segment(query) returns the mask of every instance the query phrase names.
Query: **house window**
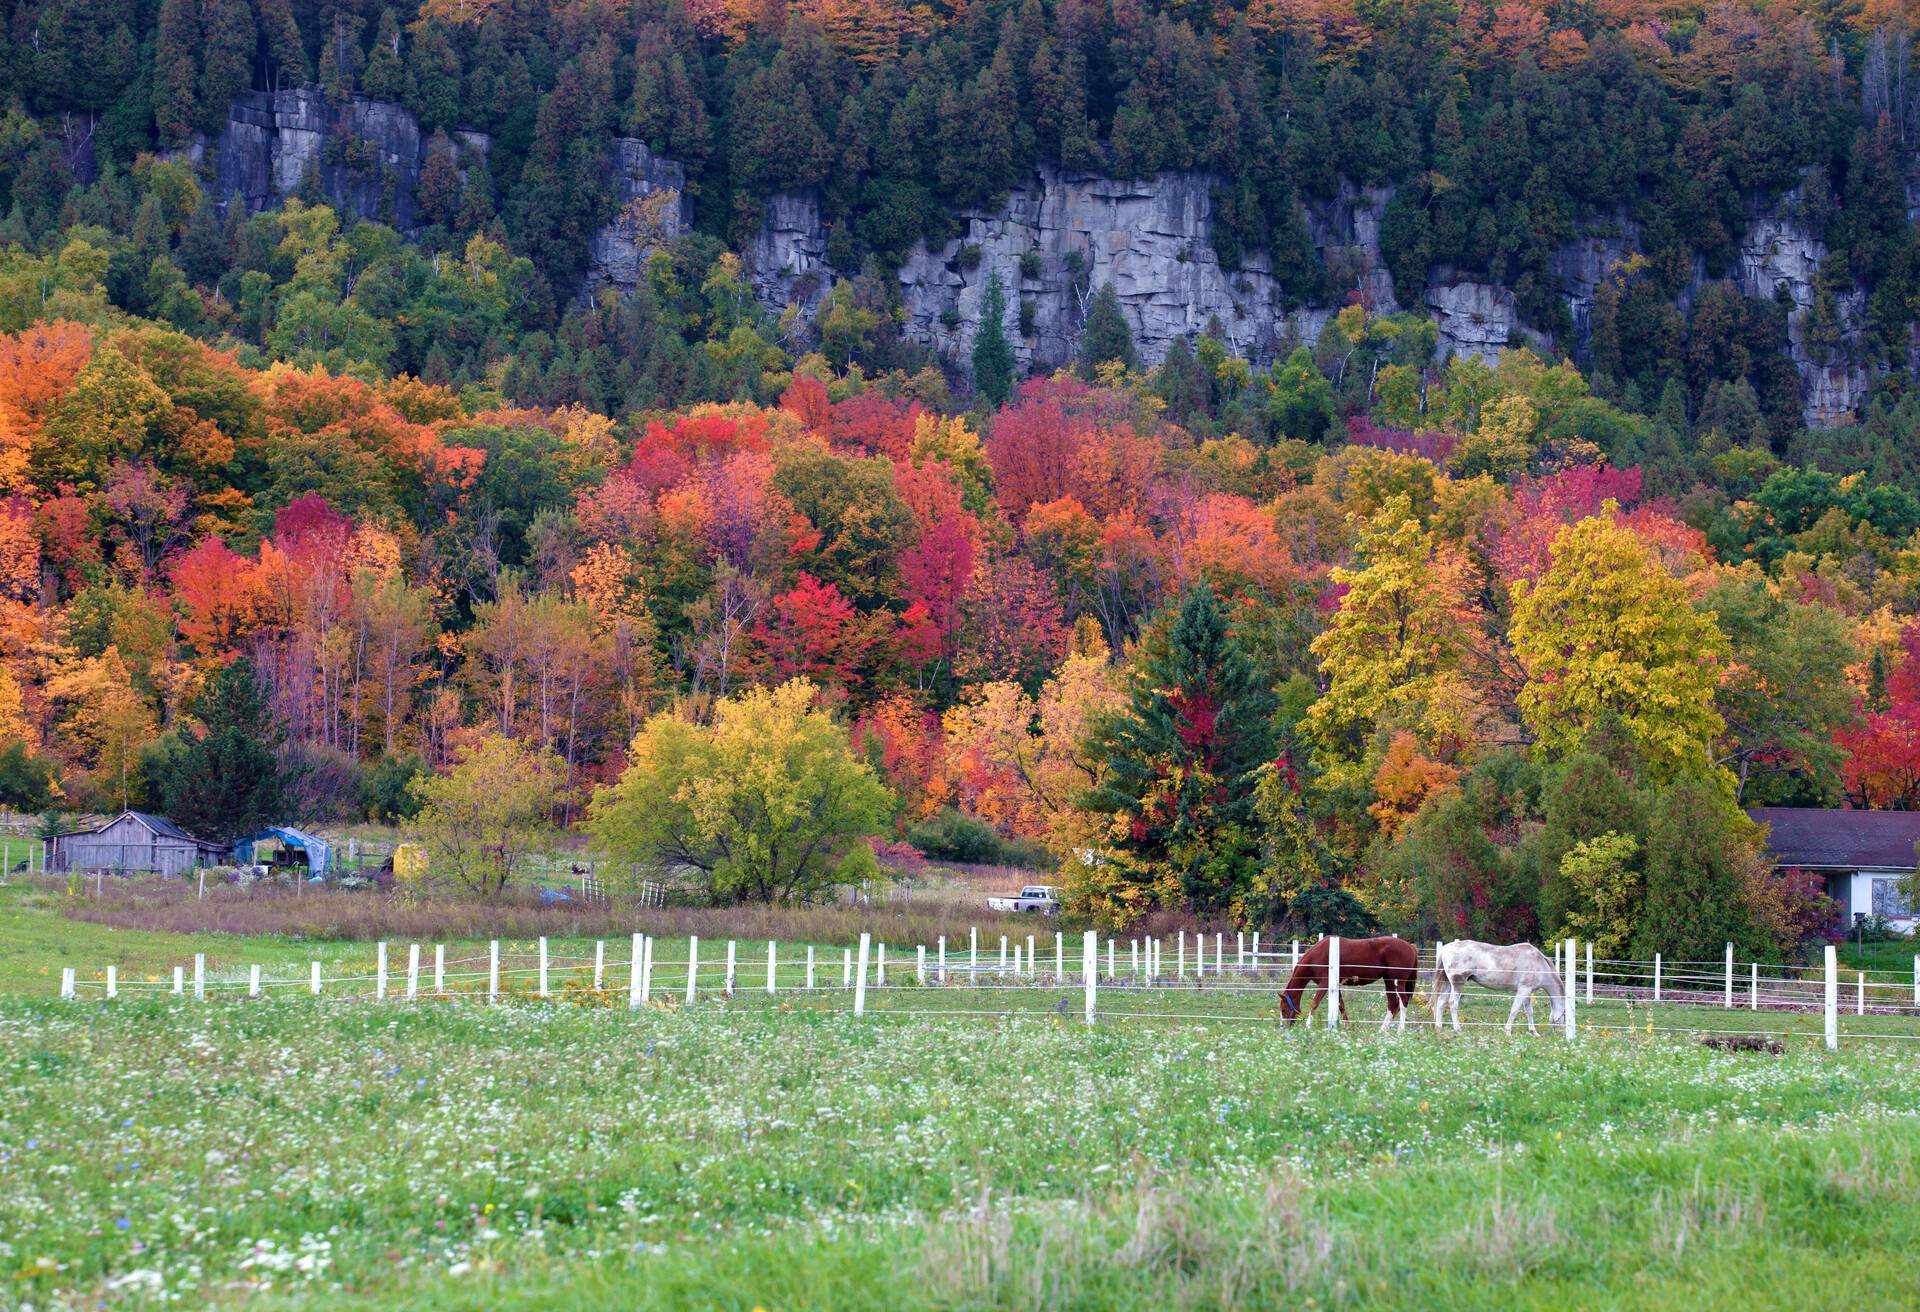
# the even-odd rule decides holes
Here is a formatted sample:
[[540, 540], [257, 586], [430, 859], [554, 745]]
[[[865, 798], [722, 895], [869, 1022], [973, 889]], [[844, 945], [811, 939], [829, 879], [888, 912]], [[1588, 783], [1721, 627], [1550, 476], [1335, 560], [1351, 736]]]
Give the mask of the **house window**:
[[1891, 918], [1909, 916], [1913, 913], [1899, 887], [1900, 881], [1894, 878], [1875, 877], [1872, 881], [1872, 908], [1875, 915]]

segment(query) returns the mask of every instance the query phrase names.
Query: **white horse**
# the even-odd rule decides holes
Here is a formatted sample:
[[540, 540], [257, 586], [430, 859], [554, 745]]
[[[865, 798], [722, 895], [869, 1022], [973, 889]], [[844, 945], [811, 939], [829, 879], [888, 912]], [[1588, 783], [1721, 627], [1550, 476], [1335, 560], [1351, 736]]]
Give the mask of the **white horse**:
[[1455, 1032], [1460, 1031], [1459, 1001], [1462, 984], [1471, 981], [1491, 989], [1515, 991], [1515, 999], [1505, 1026], [1510, 1036], [1516, 1019], [1524, 1006], [1529, 1032], [1537, 1034], [1533, 1008], [1533, 993], [1544, 990], [1550, 1000], [1550, 1025], [1561, 1025], [1565, 1012], [1564, 988], [1549, 958], [1530, 942], [1504, 946], [1469, 940], [1459, 940], [1438, 945], [1434, 975], [1434, 1022], [1437, 1030], [1442, 1027], [1443, 1010], [1450, 1005]]

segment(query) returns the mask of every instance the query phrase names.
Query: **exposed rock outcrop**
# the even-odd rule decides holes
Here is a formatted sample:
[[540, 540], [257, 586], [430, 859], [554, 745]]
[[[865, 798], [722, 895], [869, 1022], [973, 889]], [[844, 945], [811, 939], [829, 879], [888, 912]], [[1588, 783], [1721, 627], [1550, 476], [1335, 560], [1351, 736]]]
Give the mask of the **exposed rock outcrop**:
[[680, 163], [657, 156], [639, 139], [617, 137], [612, 143], [611, 164], [621, 206], [615, 218], [593, 237], [584, 290], [589, 297], [610, 286], [624, 293], [637, 288], [648, 252], [679, 235], [691, 223], [691, 207], [685, 196], [685, 170]]
[[[239, 202], [250, 213], [275, 206], [297, 192], [310, 172], [331, 204], [354, 217], [386, 223], [408, 234], [418, 229], [416, 196], [425, 155], [417, 117], [400, 105], [356, 96], [338, 107], [330, 106], [320, 88], [309, 84], [273, 92], [248, 92], [232, 102], [226, 127], [213, 145], [212, 173], [217, 201], [223, 208]], [[465, 160], [484, 158], [492, 143], [485, 133], [462, 131], [455, 138]], [[177, 153], [199, 162], [207, 151], [203, 142]]]
[[[1157, 363], [1177, 339], [1192, 339], [1215, 322], [1233, 350], [1262, 365], [1297, 343], [1312, 344], [1343, 302], [1355, 298], [1384, 314], [1400, 307], [1381, 250], [1381, 228], [1394, 193], [1342, 182], [1335, 196], [1305, 201], [1303, 219], [1335, 290], [1328, 305], [1300, 306], [1262, 253], [1249, 254], [1239, 269], [1223, 268], [1213, 245], [1213, 176], [1183, 171], [1130, 180], [1042, 167], [997, 208], [959, 213], [960, 236], [936, 249], [916, 245], [897, 272], [905, 335], [957, 361], [970, 350], [987, 278], [997, 272], [1006, 295], [1008, 337], [1022, 366], [1046, 369], [1073, 359], [1093, 290], [1112, 282], [1145, 363]], [[343, 212], [414, 233], [424, 148], [417, 119], [402, 106], [357, 97], [333, 107], [315, 85], [238, 97], [218, 141], [176, 152], [206, 166], [220, 202], [258, 212], [296, 193], [309, 175]], [[1739, 250], [1738, 281], [1747, 296], [1789, 299], [1789, 338], [1808, 423], [1838, 423], [1863, 401], [1873, 377], [1854, 351], [1864, 315], [1865, 291], [1849, 288], [1816, 312], [1815, 276], [1828, 251], [1801, 216], [1797, 191], [1751, 209]], [[593, 238], [583, 294], [636, 288], [649, 250], [691, 226], [684, 169], [633, 138], [609, 142], [609, 165], [621, 199], [621, 213]], [[768, 200], [758, 232], [741, 255], [758, 299], [775, 314], [791, 306], [810, 319], [836, 278], [817, 197], [787, 194]], [[1515, 340], [1554, 345], [1521, 319], [1511, 289], [1436, 266], [1422, 299], [1439, 327], [1438, 351], [1493, 360]], [[1571, 315], [1573, 352], [1586, 349], [1598, 290], [1639, 250], [1640, 232], [1624, 213], [1592, 217], [1553, 253], [1550, 268]], [[462, 166], [489, 153], [485, 133], [458, 133]], [[1920, 214], [1920, 170], [1917, 165], [1908, 206]]]
[[1848, 419], [1865, 399], [1872, 382], [1870, 372], [1856, 357], [1852, 345], [1859, 340], [1864, 320], [1866, 292], [1853, 287], [1836, 296], [1831, 310], [1840, 341], [1837, 345], [1811, 340], [1810, 330], [1815, 324], [1815, 278], [1829, 251], [1800, 215], [1800, 195], [1797, 189], [1748, 221], [1739, 251], [1739, 281], [1744, 295], [1766, 301], [1782, 295], [1792, 303], [1788, 316], [1789, 344], [1800, 380], [1803, 417], [1811, 426], [1830, 426]]

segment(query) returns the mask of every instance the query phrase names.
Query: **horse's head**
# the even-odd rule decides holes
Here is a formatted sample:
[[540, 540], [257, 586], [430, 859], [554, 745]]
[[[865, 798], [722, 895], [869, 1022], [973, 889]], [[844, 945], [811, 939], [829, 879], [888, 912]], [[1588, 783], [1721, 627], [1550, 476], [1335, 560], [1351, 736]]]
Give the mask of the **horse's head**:
[[1290, 1024], [1296, 1021], [1300, 1013], [1300, 1005], [1297, 997], [1291, 989], [1281, 991], [1279, 1002], [1281, 1014]]

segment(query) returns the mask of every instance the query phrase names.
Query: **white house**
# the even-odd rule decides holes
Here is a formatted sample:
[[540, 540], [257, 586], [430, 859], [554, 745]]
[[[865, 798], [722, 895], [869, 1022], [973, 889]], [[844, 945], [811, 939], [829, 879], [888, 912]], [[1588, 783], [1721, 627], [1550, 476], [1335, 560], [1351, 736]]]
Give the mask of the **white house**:
[[1840, 905], [1843, 928], [1868, 915], [1884, 915], [1897, 929], [1912, 935], [1920, 918], [1901, 895], [1900, 882], [1916, 870], [1916, 846], [1920, 844], [1920, 812], [1848, 810], [1812, 808], [1754, 808], [1747, 813], [1756, 821], [1770, 826], [1769, 845], [1778, 868], [1801, 870], [1825, 878], [1827, 895]]

